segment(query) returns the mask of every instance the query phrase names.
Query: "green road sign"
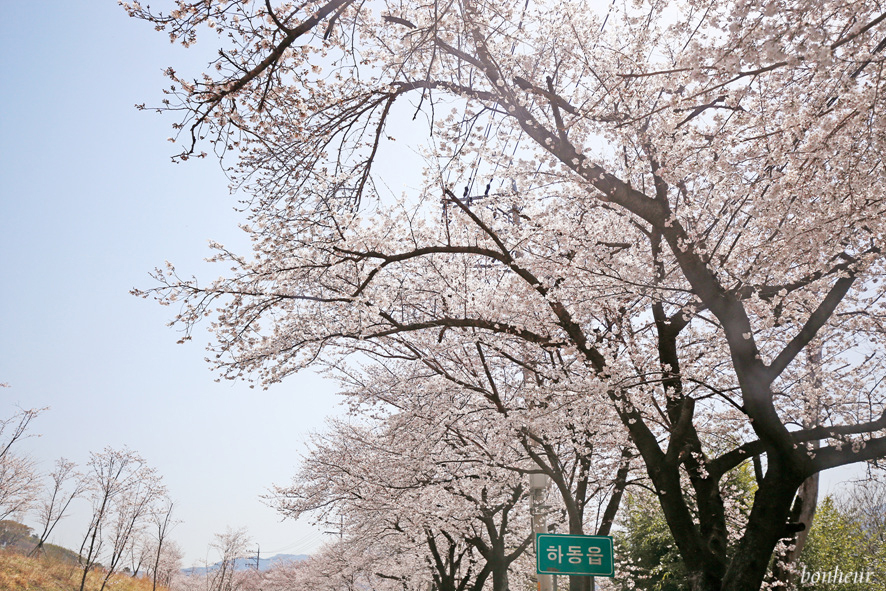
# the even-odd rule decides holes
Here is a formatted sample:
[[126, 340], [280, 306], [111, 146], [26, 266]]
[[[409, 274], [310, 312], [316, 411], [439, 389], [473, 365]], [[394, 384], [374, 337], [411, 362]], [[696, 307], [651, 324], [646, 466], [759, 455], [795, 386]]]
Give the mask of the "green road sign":
[[565, 575], [614, 576], [613, 538], [608, 536], [595, 536], [548, 534], [536, 534], [537, 574], [561, 574]]

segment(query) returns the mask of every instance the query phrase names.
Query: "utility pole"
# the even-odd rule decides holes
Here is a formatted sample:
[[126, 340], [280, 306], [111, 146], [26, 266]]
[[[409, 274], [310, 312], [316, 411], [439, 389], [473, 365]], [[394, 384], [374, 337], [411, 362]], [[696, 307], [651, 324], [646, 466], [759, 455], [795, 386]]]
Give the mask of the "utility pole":
[[[549, 481], [548, 475], [543, 474], [530, 474], [530, 511], [532, 522], [533, 533], [538, 534], [547, 534], [546, 517], [546, 508], [544, 504], [544, 497]], [[538, 587], [538, 591], [553, 591], [553, 575], [547, 575], [537, 574]], [[536, 546], [536, 552], [540, 551]]]
[[[325, 531], [322, 533], [333, 535], [337, 533], [340, 539], [343, 539], [343, 532], [344, 528], [343, 521], [343, 516], [344, 515], [340, 516], [340, 526], [337, 532], [333, 531]], [[330, 524], [330, 521], [325, 523]]]

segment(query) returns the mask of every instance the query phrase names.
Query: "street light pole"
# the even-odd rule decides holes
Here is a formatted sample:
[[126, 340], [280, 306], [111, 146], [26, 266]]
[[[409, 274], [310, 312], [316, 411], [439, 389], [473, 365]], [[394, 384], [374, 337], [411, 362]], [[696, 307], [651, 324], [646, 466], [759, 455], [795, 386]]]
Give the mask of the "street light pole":
[[[544, 474], [530, 474], [530, 512], [532, 519], [532, 527], [535, 534], [543, 534], [547, 533], [546, 520], [546, 508], [544, 504], [544, 496], [550, 479]], [[538, 591], [553, 591], [553, 583], [554, 575], [549, 575], [537, 574], [538, 587]], [[536, 546], [536, 553], [540, 550]]]

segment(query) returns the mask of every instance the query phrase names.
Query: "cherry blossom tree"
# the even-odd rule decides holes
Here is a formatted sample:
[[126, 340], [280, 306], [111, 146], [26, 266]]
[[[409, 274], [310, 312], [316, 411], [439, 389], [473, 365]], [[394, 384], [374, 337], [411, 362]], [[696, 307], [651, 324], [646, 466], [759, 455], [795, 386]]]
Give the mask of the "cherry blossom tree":
[[[171, 529], [175, 526], [176, 522], [172, 517], [174, 502], [167, 498], [164, 506], [155, 511], [151, 516], [154, 539], [150, 547], [152, 560], [150, 570], [152, 578], [152, 591], [156, 591], [158, 582], [165, 580], [168, 587], [169, 573], [169, 564], [174, 562], [173, 558], [177, 551], [180, 560], [181, 552], [173, 548], [170, 552], [163, 553], [170, 542], [168, 538]], [[163, 562], [164, 568], [160, 567]]]
[[236, 569], [237, 561], [247, 556], [247, 546], [252, 542], [245, 528], [235, 529], [228, 527], [224, 533], [216, 534], [211, 545], [219, 554], [220, 559], [216, 566], [208, 568], [206, 575], [208, 591], [236, 591], [242, 587], [242, 578]]
[[172, 541], [168, 541], [162, 545], [159, 562], [155, 562], [151, 574], [152, 578], [156, 580], [161, 585], [172, 588], [181, 574], [184, 556], [183, 552], [176, 542]]
[[[417, 417], [398, 415], [381, 424], [369, 427], [339, 422], [334, 424], [331, 432], [315, 439], [314, 448], [291, 486], [275, 489], [275, 502], [281, 511], [292, 518], [311, 511], [319, 521], [338, 515], [343, 526], [341, 542], [356, 556], [350, 570], [369, 574], [386, 586], [417, 588], [431, 580], [439, 591], [481, 590], [489, 580], [492, 588], [501, 591], [508, 588], [509, 566], [522, 555], [532, 541], [528, 518], [527, 488], [524, 473], [501, 467], [470, 452], [478, 446], [486, 449], [485, 453], [502, 459], [502, 446], [489, 444], [488, 433], [461, 430], [446, 419], [433, 431]], [[473, 440], [471, 445], [464, 446], [465, 434]]]
[[[398, 369], [391, 360], [375, 371], [370, 368], [359, 375], [347, 375], [345, 395], [366, 404], [387, 404], [397, 409], [398, 418], [424, 437], [444, 441], [460, 451], [459, 461], [488, 464], [522, 474], [543, 473], [551, 479], [554, 489], [546, 500], [549, 525], [572, 534], [608, 535], [629, 478], [631, 452], [627, 441], [617, 428], [618, 418], [588, 404], [588, 398], [559, 391], [553, 385], [543, 388], [533, 382], [528, 390], [523, 371], [513, 375], [506, 371], [509, 361], [493, 351], [485, 353], [477, 346], [475, 354], [462, 357], [445, 370], [435, 363]], [[588, 589], [592, 581], [586, 577], [570, 577], [571, 591]], [[471, 442], [495, 441], [478, 450], [476, 457], [470, 456]], [[446, 433], [435, 435], [436, 425], [446, 424]], [[501, 450], [498, 454], [488, 451], [491, 446]]]
[[35, 464], [31, 459], [24, 456], [8, 452], [0, 461], [0, 519], [6, 519], [12, 517], [18, 518], [27, 512], [30, 507], [35, 503], [40, 491], [40, 479]]
[[88, 573], [101, 561], [105, 572], [101, 587], [102, 591], [129, 550], [157, 504], [164, 498], [166, 490], [158, 473], [137, 453], [126, 448], [118, 450], [107, 448], [99, 453], [91, 453], [86, 480], [87, 493], [92, 506], [92, 515], [79, 552], [83, 573], [80, 585], [80, 591], [85, 588]]
[[60, 457], [56, 462], [53, 470], [50, 474], [51, 484], [49, 488], [45, 489], [37, 511], [41, 529], [38, 538], [38, 542], [29, 555], [34, 555], [44, 551], [44, 545], [60, 520], [65, 517], [65, 513], [73, 500], [83, 494], [85, 487], [84, 476], [75, 470], [77, 464]]
[[40, 478], [33, 460], [16, 452], [13, 447], [24, 438], [29, 437], [27, 432], [31, 421], [46, 409], [22, 409], [7, 419], [0, 420], [0, 520], [5, 520], [11, 517], [20, 517], [36, 502], [40, 489]]
[[[313, 448], [291, 486], [276, 488], [275, 504], [290, 518], [312, 511], [320, 521], [339, 517], [349, 546], [361, 541], [377, 549], [378, 563], [361, 569], [405, 584], [417, 575], [433, 581], [434, 588], [443, 591], [481, 589], [489, 582], [493, 589], [507, 590], [513, 566], [531, 546], [532, 532], [529, 519], [528, 474], [543, 472], [553, 474], [558, 493], [549, 495], [548, 519], [561, 523], [565, 515], [571, 533], [583, 533], [588, 518], [583, 513], [588, 503], [602, 498], [602, 505], [617, 507], [627, 476], [618, 469], [621, 485], [609, 495], [613, 473], [597, 474], [587, 464], [593, 461], [601, 473], [609, 466], [605, 454], [588, 449], [586, 428], [576, 430], [588, 410], [577, 398], [566, 413], [582, 419], [562, 425], [563, 412], [552, 413], [541, 401], [537, 387], [527, 399], [501, 375], [493, 356], [483, 356], [488, 373], [482, 380], [494, 379], [498, 396], [494, 404], [477, 388], [469, 388], [468, 376], [458, 379], [422, 365], [389, 362], [350, 376], [346, 394], [353, 403], [349, 421], [332, 421], [329, 432], [315, 436]], [[613, 507], [589, 520], [606, 533], [612, 522]], [[456, 368], [467, 374], [471, 371], [464, 363]], [[362, 561], [373, 552], [356, 552]], [[588, 580], [576, 577], [574, 588]], [[532, 569], [521, 563], [523, 576]]]
[[[797, 533], [792, 511], [800, 486], [822, 470], [886, 457], [883, 375], [884, 102], [882, 6], [829, 0], [613, 3], [598, 10], [578, 0], [355, 3], [351, 0], [291, 2], [178, 1], [170, 13], [153, 13], [136, 2], [123, 6], [187, 46], [211, 31], [222, 49], [203, 78], [168, 70], [172, 83], [161, 109], [176, 112], [184, 159], [201, 153], [202, 145], [236, 158], [228, 173], [248, 195], [249, 256], [214, 246], [226, 276], [206, 284], [179, 276], [173, 267], [157, 272], [156, 296], [181, 308], [174, 321], [187, 331], [204, 316], [213, 315], [215, 365], [222, 375], [272, 384], [311, 364], [325, 363], [343, 371], [353, 357], [414, 363], [474, 390], [507, 416], [501, 380], [521, 380], [552, 408], [564, 408], [577, 397], [620, 424], [657, 496], [694, 590], [758, 590], [778, 542]], [[377, 171], [405, 142], [425, 158], [419, 187], [398, 198], [387, 193]], [[731, 533], [726, 475], [753, 460], [759, 486], [742, 531]], [[492, 370], [489, 356], [508, 361]]]

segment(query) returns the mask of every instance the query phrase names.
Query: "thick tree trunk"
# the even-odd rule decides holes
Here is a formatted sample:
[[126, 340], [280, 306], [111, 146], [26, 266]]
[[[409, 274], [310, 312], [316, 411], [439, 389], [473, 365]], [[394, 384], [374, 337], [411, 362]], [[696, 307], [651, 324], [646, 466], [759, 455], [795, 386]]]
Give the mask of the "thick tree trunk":
[[797, 518], [797, 522], [802, 523], [804, 527], [797, 535], [794, 553], [794, 560], [800, 556], [812, 526], [817, 505], [817, 501], [819, 489], [819, 472], [805, 480], [800, 489], [801, 496], [803, 500]]
[[819, 474], [817, 473], [805, 480], [798, 491], [791, 513], [791, 522], [802, 524], [804, 528], [797, 533], [792, 542], [793, 548], [784, 553], [776, 563], [773, 575], [776, 580], [781, 582], [785, 588], [791, 588], [794, 579], [791, 567], [795, 563], [802, 552], [811, 527], [817, 505], [817, 501], [819, 486]]
[[482, 591], [485, 585], [485, 583], [491, 573], [491, 569], [488, 561], [477, 575], [473, 583], [470, 587], [471, 591]]
[[508, 576], [508, 563], [504, 556], [504, 548], [500, 548], [494, 547], [490, 561], [492, 568], [492, 591], [508, 591], [509, 587]]
[[[811, 528], [817, 505], [819, 486], [819, 473], [815, 473], [803, 482], [797, 494], [791, 514], [791, 522], [802, 524], [803, 529], [798, 532], [793, 541], [793, 548], [784, 553], [776, 563], [773, 574], [776, 581], [780, 581], [785, 588], [792, 588], [793, 578], [792, 567], [796, 562], [802, 551]], [[822, 362], [822, 346], [820, 342], [813, 342], [807, 351], [807, 364], [811, 373], [815, 389], [823, 386], [819, 373]], [[817, 397], [806, 403], [806, 417], [803, 424], [804, 429], [812, 429], [820, 424], [821, 402]], [[821, 446], [821, 441], [814, 440], [809, 444], [816, 452]]]
[[779, 540], [788, 536], [787, 526], [794, 497], [803, 480], [792, 469], [771, 456], [767, 473], [755, 495], [754, 502], [745, 533], [738, 545], [722, 583], [721, 591], [758, 591], [765, 576], [776, 545]]
[[[584, 576], [568, 576], [569, 586], [569, 591], [592, 591], [590, 577]], [[569, 518], [569, 535], [584, 535], [583, 522], [583, 513], [574, 514], [570, 513]], [[581, 505], [582, 511], [585, 505]]]

